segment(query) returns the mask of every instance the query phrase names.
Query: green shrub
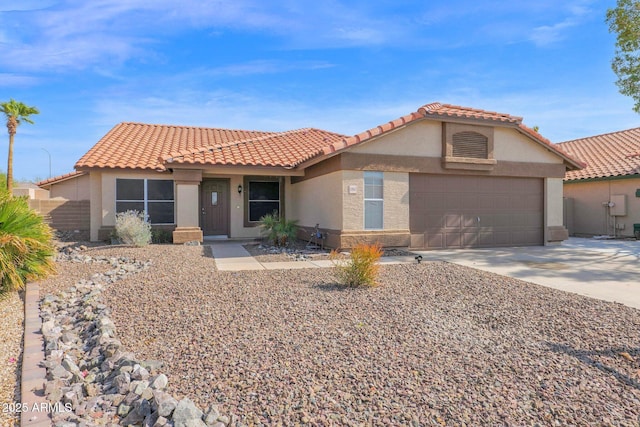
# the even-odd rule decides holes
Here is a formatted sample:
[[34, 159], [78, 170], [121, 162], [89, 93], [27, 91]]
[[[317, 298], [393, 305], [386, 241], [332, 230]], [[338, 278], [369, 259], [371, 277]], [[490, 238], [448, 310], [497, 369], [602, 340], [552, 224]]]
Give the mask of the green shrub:
[[260, 226], [267, 239], [272, 242], [275, 246], [286, 246], [291, 242], [295, 240], [297, 236], [297, 232], [298, 228], [296, 220], [290, 220], [280, 219], [277, 212], [275, 211], [271, 214], [267, 214], [260, 218], [261, 224]]
[[155, 228], [157, 229], [152, 229], [151, 234], [152, 232], [152, 237], [151, 242], [154, 244], [163, 244], [172, 243], [172, 232], [168, 230], [164, 229], [159, 229]]
[[336, 266], [336, 274], [339, 282], [347, 286], [355, 287], [356, 286], [376, 286], [379, 267], [378, 261], [383, 252], [379, 244], [370, 245], [364, 244], [358, 244], [351, 252], [349, 259], [345, 260], [340, 258], [339, 254], [333, 251], [330, 256]]
[[55, 265], [53, 259], [55, 251], [52, 241], [53, 232], [40, 215], [29, 207], [26, 197], [10, 197], [6, 192], [0, 192], [0, 294], [16, 290], [22, 289], [27, 281], [41, 279], [55, 272]]
[[148, 245], [151, 241], [152, 236], [151, 225], [145, 221], [142, 213], [130, 210], [128, 211], [116, 214], [115, 229], [116, 236], [122, 243], [139, 247]]

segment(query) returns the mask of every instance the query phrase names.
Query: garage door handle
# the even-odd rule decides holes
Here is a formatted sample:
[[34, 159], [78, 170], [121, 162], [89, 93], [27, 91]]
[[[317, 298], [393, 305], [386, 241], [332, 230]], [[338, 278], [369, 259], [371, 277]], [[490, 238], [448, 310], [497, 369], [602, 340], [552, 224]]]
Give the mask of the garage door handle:
[[477, 221], [479, 224], [480, 220], [480, 217], [477, 217]]

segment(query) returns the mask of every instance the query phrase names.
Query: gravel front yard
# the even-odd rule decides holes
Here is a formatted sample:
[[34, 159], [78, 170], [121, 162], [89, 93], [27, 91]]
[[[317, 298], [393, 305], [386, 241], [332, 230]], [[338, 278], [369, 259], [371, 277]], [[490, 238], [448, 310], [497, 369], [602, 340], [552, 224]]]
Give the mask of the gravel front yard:
[[165, 360], [170, 390], [180, 397], [189, 396], [203, 407], [215, 402], [223, 413], [235, 413], [245, 424], [376, 425], [496, 425], [556, 425], [638, 425], [640, 410], [640, 311], [449, 264], [433, 263], [388, 266], [381, 268], [381, 286], [373, 289], [345, 289], [335, 284], [329, 269], [245, 272], [216, 272], [207, 247], [164, 246], [137, 248], [89, 249], [91, 255], [102, 255], [108, 252], [153, 261], [153, 268], [121, 281], [104, 294], [124, 345], [142, 358]]
[[21, 364], [24, 315], [24, 306], [22, 295], [17, 292], [0, 297], [0, 417], [0, 426], [6, 427], [19, 425], [19, 414], [4, 405], [18, 402], [20, 390], [19, 385]]

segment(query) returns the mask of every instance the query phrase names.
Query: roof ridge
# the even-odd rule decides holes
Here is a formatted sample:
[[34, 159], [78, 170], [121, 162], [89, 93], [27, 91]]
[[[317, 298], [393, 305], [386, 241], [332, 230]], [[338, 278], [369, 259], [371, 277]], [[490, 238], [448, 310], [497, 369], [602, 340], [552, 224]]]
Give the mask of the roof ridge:
[[628, 132], [637, 130], [640, 131], [640, 127], [633, 127], [635, 128], [630, 128], [628, 129], [608, 132], [601, 134], [590, 136], [583, 137], [575, 139], [569, 140], [564, 141], [556, 143], [556, 145], [561, 144], [563, 144], [573, 142], [577, 142], [585, 140], [590, 139], [623, 133], [627, 133]]
[[165, 124], [153, 123], [131, 122], [120, 122], [119, 125], [134, 125], [150, 127], [180, 128], [181, 129], [194, 129], [209, 130], [229, 132], [250, 132], [268, 134], [276, 134], [280, 132], [269, 131], [242, 129], [237, 129], [214, 127], [199, 126], [181, 125]]
[[252, 138], [247, 138], [222, 144], [204, 146], [188, 150], [185, 150], [160, 157], [160, 160], [165, 161], [169, 161], [174, 158], [179, 157], [183, 157], [187, 155], [202, 153], [208, 151], [236, 146], [263, 141], [287, 135], [310, 131], [314, 131], [333, 134], [339, 136], [345, 136], [343, 135], [319, 129], [307, 127], [308, 128], [301, 128], [292, 130], [284, 131]]

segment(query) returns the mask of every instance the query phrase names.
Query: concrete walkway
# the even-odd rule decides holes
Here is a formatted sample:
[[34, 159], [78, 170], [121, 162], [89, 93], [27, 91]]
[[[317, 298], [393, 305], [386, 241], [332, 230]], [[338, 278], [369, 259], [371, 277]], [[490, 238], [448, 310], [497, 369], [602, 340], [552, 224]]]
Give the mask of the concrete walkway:
[[503, 275], [554, 288], [608, 301], [617, 302], [640, 309], [640, 241], [623, 241], [571, 238], [560, 246], [453, 250], [419, 251], [424, 260], [437, 260], [455, 263]]
[[[267, 270], [292, 269], [315, 268], [319, 268], [334, 267], [333, 261], [328, 260], [312, 260], [296, 261], [266, 262], [262, 263], [258, 261], [243, 247], [243, 243], [233, 242], [207, 242], [204, 244], [211, 247], [212, 253], [216, 266], [219, 271]], [[411, 262], [415, 262], [414, 256], [406, 256], [404, 257], [382, 257], [380, 263], [383, 264], [394, 264]]]

